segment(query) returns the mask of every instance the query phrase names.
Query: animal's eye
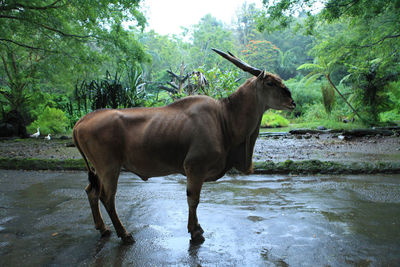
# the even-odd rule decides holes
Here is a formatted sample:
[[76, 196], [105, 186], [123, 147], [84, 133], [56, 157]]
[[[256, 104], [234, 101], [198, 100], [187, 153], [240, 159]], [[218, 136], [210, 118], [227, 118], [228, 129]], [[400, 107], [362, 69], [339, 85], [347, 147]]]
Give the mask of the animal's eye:
[[274, 84], [272, 82], [268, 81], [265, 83], [269, 86], [273, 86]]

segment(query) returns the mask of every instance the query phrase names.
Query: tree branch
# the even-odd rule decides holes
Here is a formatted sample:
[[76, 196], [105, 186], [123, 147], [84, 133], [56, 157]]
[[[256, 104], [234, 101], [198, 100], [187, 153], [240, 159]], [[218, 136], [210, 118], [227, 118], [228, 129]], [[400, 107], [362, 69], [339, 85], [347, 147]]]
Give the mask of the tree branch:
[[9, 71], [6, 60], [5, 59], [3, 55], [1, 55], [1, 57], [4, 67], [6, 74], [8, 77], [11, 83], [13, 83], [13, 77], [12, 77], [10, 72]]
[[373, 46], [381, 43], [387, 39], [398, 38], [400, 37], [400, 34], [396, 34], [398, 35], [388, 35], [383, 37], [383, 38], [376, 42], [368, 45], [363, 45], [358, 47], [365, 48], [371, 47]]
[[175, 89], [178, 89], [178, 86], [175, 84], [171, 82], [167, 82], [169, 85]]
[[0, 38], [0, 42], [7, 42], [15, 44], [21, 47], [22, 47], [34, 50], [39, 50], [51, 53], [59, 53], [58, 51], [50, 50], [44, 48], [38, 47], [36, 47], [32, 46], [17, 42], [13, 40], [2, 38]]
[[360, 2], [359, 0], [350, 0], [350, 1], [346, 3], [340, 4], [340, 1], [331, 2], [326, 5], [326, 9], [328, 9], [328, 10], [333, 8], [334, 10], [335, 6], [340, 8], [344, 8], [346, 10], [342, 10], [339, 12], [341, 13], [336, 16], [339, 17], [344, 14], [348, 12], [351, 8]]
[[15, 76], [16, 78], [18, 74], [18, 70], [16, 62], [15, 55], [13, 52], [8, 52], [9, 58], [11, 55], [12, 63], [12, 68]]
[[65, 37], [84, 38], [89, 38], [94, 36], [88, 35], [84, 36], [80, 35], [66, 33], [58, 29], [43, 24], [37, 23], [33, 21], [20, 17], [5, 15], [0, 15], [0, 20], [1, 18], [10, 19], [24, 21], [31, 23], [48, 30], [58, 33], [63, 36]]
[[62, 0], [57, 0], [52, 3], [46, 6], [33, 6], [16, 3], [12, 5], [10, 5], [0, 6], [0, 11], [5, 11], [22, 8], [24, 9], [39, 10], [54, 9], [63, 7], [66, 4], [62, 5], [56, 5], [57, 3], [61, 1]]
[[178, 92], [178, 91], [172, 88], [166, 87], [168, 86], [160, 85], [159, 88], [163, 90], [167, 91], [174, 94]]
[[330, 77], [330, 76], [329, 72], [328, 74], [325, 74], [325, 76], [329, 83], [334, 89], [342, 98], [349, 107], [351, 108], [355, 115], [357, 115], [364, 123], [368, 123], [365, 119], [358, 114], [358, 113], [353, 107], [341, 93], [337, 88], [332, 81]]
[[176, 78], [179, 80], [180, 76], [179, 76], [171, 71], [172, 70], [167, 70], [167, 73], [171, 74], [169, 75]]

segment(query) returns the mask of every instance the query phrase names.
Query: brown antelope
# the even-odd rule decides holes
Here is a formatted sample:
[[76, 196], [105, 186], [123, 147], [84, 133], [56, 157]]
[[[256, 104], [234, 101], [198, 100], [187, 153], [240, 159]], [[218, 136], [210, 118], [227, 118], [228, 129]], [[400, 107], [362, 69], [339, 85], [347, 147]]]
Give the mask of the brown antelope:
[[180, 173], [187, 177], [187, 200], [189, 209], [188, 226], [192, 241], [201, 243], [204, 239], [203, 230], [198, 222], [196, 211], [199, 201], [201, 188], [204, 182], [217, 180], [233, 167], [244, 173], [252, 173], [252, 156], [263, 113], [269, 108], [281, 110], [293, 110], [295, 105], [290, 92], [278, 76], [255, 68], [243, 62], [232, 54], [213, 49], [217, 53], [245, 71], [255, 76], [250, 78], [227, 98], [216, 100], [207, 96], [194, 96], [186, 97], [164, 107], [148, 108], [106, 109], [98, 110], [86, 115], [77, 122], [73, 130], [74, 143], [82, 155], [89, 173], [89, 184], [86, 189], [96, 229], [100, 231], [102, 236], [108, 235], [112, 232], [105, 224], [99, 209], [99, 199], [103, 204], [111, 219], [118, 236], [125, 242], [130, 243], [134, 242], [132, 235], [128, 233], [120, 221], [115, 208], [115, 198], [118, 180], [121, 168], [134, 173], [145, 181], [151, 177]]

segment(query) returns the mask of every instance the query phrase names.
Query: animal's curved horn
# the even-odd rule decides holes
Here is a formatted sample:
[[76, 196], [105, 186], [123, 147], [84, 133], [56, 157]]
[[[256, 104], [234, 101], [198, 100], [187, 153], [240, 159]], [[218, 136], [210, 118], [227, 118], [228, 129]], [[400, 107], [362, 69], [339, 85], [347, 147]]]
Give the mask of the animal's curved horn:
[[238, 58], [228, 51], [228, 54], [226, 54], [226, 53], [214, 48], [212, 48], [212, 50], [231, 62], [244, 71], [252, 74], [255, 76], [259, 76], [259, 74], [263, 71], [249, 65]]

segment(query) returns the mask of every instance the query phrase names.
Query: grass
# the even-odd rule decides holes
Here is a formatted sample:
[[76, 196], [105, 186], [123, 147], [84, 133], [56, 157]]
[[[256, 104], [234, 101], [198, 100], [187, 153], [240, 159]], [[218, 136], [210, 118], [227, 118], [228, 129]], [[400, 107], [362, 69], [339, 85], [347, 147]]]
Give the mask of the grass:
[[[259, 174], [324, 174], [331, 173], [340, 174], [373, 173], [398, 173], [400, 170], [400, 163], [393, 163], [379, 162], [375, 164], [367, 162], [361, 162], [349, 164], [346, 164], [338, 162], [331, 162], [315, 160], [295, 161], [288, 160], [283, 162], [271, 162], [273, 161], [257, 162], [254, 163], [254, 173]], [[57, 160], [53, 159], [41, 159], [31, 158], [21, 159], [0, 157], [0, 169], [29, 170], [85, 170], [85, 166], [82, 159]]]
[[354, 129], [367, 128], [368, 127], [360, 123], [346, 123], [327, 120], [320, 120], [322, 121], [303, 122], [299, 122], [293, 121], [295, 122], [290, 123], [288, 127], [272, 128], [263, 128], [262, 127], [261, 132], [287, 132], [294, 129], [304, 128], [311, 129], [317, 129], [318, 126], [323, 126], [328, 129], [337, 130], [349, 130]]
[[314, 160], [295, 161], [289, 160], [285, 161], [276, 163], [271, 161], [259, 162], [254, 162], [254, 173], [259, 174], [276, 174], [280, 173], [285, 174], [349, 174], [372, 173], [398, 173], [400, 170], [400, 163], [393, 163], [379, 162], [375, 164], [368, 162], [360, 162], [348, 164], [338, 162], [334, 162]]
[[289, 125], [289, 121], [285, 118], [279, 114], [273, 112], [267, 111], [267, 112], [263, 114], [263, 115], [261, 123], [261, 127], [270, 127], [274, 128], [279, 127], [286, 127]]
[[49, 159], [25, 158], [21, 159], [17, 158], [12, 158], [0, 157], [0, 169], [4, 169], [27, 170], [85, 170], [85, 165], [83, 159], [69, 159], [65, 160]]

